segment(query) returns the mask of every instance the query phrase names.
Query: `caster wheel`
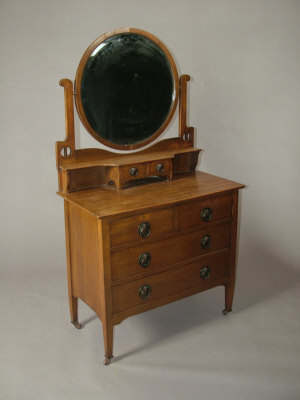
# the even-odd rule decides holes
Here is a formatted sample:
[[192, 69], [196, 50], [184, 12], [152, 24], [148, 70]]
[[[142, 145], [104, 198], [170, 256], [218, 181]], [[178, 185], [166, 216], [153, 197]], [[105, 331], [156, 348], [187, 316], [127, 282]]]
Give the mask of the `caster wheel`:
[[107, 366], [110, 364], [111, 358], [105, 358], [103, 362], [104, 365]]
[[226, 315], [233, 310], [227, 310], [225, 309], [222, 311], [224, 315]]
[[77, 321], [71, 321], [71, 322], [74, 326], [76, 329], [81, 329], [82, 328], [81, 324]]

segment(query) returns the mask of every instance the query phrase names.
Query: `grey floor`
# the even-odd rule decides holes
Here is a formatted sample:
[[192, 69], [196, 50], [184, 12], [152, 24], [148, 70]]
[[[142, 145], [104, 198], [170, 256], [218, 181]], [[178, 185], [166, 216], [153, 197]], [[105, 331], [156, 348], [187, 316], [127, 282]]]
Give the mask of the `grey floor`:
[[102, 365], [103, 356], [102, 331], [100, 323], [91, 310], [85, 304], [80, 304], [80, 319], [84, 324], [83, 330], [78, 331], [70, 325], [68, 311], [65, 266], [31, 271], [30, 267], [11, 270], [2, 269], [1, 287], [0, 376], [0, 398], [4, 400], [97, 399], [145, 400], [162, 399], [226, 399], [300, 400], [300, 355], [299, 272], [279, 260], [266, 259], [264, 255], [256, 254], [254, 265], [251, 256], [240, 259], [234, 309], [230, 315], [224, 317], [221, 312], [223, 305], [223, 288], [218, 288], [128, 319], [115, 328], [115, 360], [108, 368]]

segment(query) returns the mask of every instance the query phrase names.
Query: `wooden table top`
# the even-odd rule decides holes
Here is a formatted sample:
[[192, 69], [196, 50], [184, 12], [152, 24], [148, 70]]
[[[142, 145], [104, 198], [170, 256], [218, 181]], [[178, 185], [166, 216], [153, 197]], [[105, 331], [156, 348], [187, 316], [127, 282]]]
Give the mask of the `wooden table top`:
[[119, 191], [107, 186], [96, 188], [83, 190], [66, 194], [62, 193], [57, 193], [63, 198], [85, 209], [99, 218], [121, 215], [125, 215], [132, 212], [142, 212], [155, 207], [164, 207], [175, 203], [209, 196], [213, 194], [221, 194], [236, 189], [242, 189], [244, 185], [206, 173], [197, 171], [195, 174], [188, 176], [182, 176], [170, 181], [166, 181], [147, 184]]

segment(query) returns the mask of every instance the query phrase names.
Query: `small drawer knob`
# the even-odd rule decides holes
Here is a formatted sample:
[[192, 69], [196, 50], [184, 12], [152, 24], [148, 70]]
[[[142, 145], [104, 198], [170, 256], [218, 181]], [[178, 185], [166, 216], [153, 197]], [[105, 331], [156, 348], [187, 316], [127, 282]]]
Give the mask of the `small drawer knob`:
[[129, 173], [131, 176], [136, 177], [138, 174], [138, 169], [136, 167], [132, 167], [131, 169], [130, 167]]
[[158, 163], [156, 166], [156, 171], [159, 173], [163, 173], [164, 171], [164, 165], [162, 163]]
[[211, 272], [210, 268], [211, 267], [205, 266], [201, 268], [200, 273], [201, 278], [204, 280], [208, 279], [210, 276], [210, 272]]
[[201, 245], [203, 249], [207, 250], [211, 248], [211, 237], [208, 235], [204, 235], [201, 240]]
[[138, 231], [139, 235], [143, 238], [148, 238], [151, 232], [151, 227], [149, 223], [147, 222], [142, 222], [138, 227]]
[[142, 253], [139, 257], [138, 261], [141, 267], [146, 268], [150, 266], [151, 262], [151, 254], [146, 252], [144, 253]]
[[202, 209], [201, 213], [201, 217], [203, 221], [207, 222], [211, 221], [212, 217], [212, 209], [207, 207], [207, 208]]
[[152, 290], [150, 285], [146, 284], [142, 286], [141, 286], [139, 290], [139, 295], [142, 299], [146, 299], [150, 297], [151, 293], [151, 289]]

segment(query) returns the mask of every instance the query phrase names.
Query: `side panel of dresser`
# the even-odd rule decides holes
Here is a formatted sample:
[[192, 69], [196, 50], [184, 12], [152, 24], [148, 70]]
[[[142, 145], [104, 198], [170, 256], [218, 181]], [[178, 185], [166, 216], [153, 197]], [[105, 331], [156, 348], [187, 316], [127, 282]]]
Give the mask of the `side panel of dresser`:
[[72, 323], [78, 321], [77, 304], [79, 298], [85, 302], [88, 306], [96, 312], [102, 323], [106, 359], [112, 358], [113, 338], [112, 306], [111, 287], [110, 258], [109, 243], [109, 226], [103, 221], [93, 216], [93, 215], [69, 202], [65, 201], [65, 216], [67, 257], [68, 279], [69, 299], [71, 318]]

